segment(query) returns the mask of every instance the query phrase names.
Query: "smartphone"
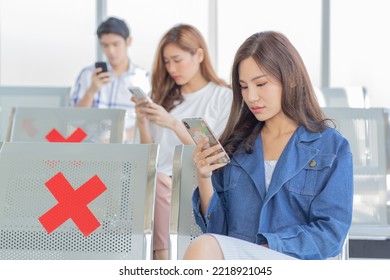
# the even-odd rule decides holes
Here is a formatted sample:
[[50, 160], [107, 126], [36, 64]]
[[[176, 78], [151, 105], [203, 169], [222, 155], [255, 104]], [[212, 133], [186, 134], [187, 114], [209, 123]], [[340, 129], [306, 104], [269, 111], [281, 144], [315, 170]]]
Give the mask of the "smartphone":
[[[197, 145], [203, 138], [207, 137], [209, 140], [209, 142], [206, 147], [208, 147], [213, 146], [218, 144], [221, 146], [221, 150], [226, 154], [216, 162], [221, 163], [227, 163], [231, 162], [229, 157], [216, 137], [204, 119], [200, 117], [195, 117], [193, 118], [186, 118], [182, 119], [182, 121], [186, 128], [189, 133]], [[214, 154], [220, 153], [220, 151], [218, 151]]]
[[149, 102], [147, 103], [153, 103], [152, 99], [140, 88], [138, 87], [129, 87], [129, 91], [137, 98], [137, 100], [141, 99], [145, 99]]
[[95, 68], [102, 68], [102, 72], [101, 70], [98, 74], [105, 72], [107, 72], [108, 71], [107, 64], [106, 62], [96, 62], [95, 64]]

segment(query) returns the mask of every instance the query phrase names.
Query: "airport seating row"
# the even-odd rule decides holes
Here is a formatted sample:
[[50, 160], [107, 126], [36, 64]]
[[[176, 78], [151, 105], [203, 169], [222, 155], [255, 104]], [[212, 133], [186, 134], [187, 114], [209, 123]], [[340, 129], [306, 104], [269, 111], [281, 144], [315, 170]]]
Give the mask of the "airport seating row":
[[[86, 109], [66, 107], [69, 88], [57, 92], [56, 105], [43, 107], [45, 98], [36, 104], [29, 98], [42, 91], [46, 97], [49, 92], [39, 90], [28, 93], [27, 103], [20, 103], [22, 89], [0, 88], [0, 122], [3, 140], [0, 150], [0, 201], [0, 230], [1, 234], [0, 259], [7, 258], [49, 258], [86, 259], [103, 258], [146, 259], [151, 258], [153, 225], [153, 206], [158, 145], [122, 144], [123, 136], [125, 111], [114, 109]], [[349, 235], [349, 239], [390, 239], [388, 178], [390, 153], [389, 110], [381, 108], [323, 107], [324, 114], [335, 121], [336, 127], [350, 142], [354, 163], [354, 199], [353, 222]], [[101, 195], [88, 206], [99, 221], [101, 226], [88, 236], [83, 235], [77, 224], [69, 220], [49, 234], [37, 217], [44, 214], [44, 210], [57, 203], [46, 182], [60, 173], [65, 177], [61, 179], [75, 188], [82, 185], [96, 174], [106, 187], [105, 196]], [[175, 149], [170, 230], [170, 259], [180, 259], [189, 243], [201, 233], [193, 218], [191, 204], [191, 194], [197, 184], [191, 157], [193, 146], [179, 145]], [[348, 239], [337, 259], [348, 259]], [[123, 250], [106, 252], [106, 248], [119, 245]], [[48, 253], [48, 243], [59, 246]], [[36, 246], [30, 247], [35, 233], [40, 242], [33, 242]], [[100, 248], [99, 242], [112, 244], [104, 249]], [[77, 144], [61, 143], [51, 144], [46, 142], [82, 142]], [[143, 219], [143, 228], [135, 222]], [[134, 190], [143, 189], [144, 193], [138, 193]], [[28, 226], [32, 226], [33, 232], [29, 232]], [[134, 238], [128, 238], [129, 231]], [[70, 252], [76, 248], [78, 253]], [[65, 249], [69, 245], [73, 248]]]

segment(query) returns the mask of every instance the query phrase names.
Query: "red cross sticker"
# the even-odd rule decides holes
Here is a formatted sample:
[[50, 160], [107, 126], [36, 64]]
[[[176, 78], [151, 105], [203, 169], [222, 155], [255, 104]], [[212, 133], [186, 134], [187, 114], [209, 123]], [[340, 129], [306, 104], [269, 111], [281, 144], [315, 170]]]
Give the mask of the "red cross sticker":
[[91, 202], [106, 190], [106, 187], [97, 175], [94, 176], [78, 188], [75, 191], [61, 172], [59, 172], [52, 178], [45, 183], [46, 186], [56, 199], [58, 203], [38, 219], [49, 234], [59, 227], [70, 218], [85, 236], [87, 236], [97, 229], [101, 225], [87, 206]]
[[87, 135], [81, 128], [77, 128], [68, 138], [66, 138], [59, 132], [55, 129], [53, 129], [44, 137], [50, 142], [81, 142], [85, 139]]

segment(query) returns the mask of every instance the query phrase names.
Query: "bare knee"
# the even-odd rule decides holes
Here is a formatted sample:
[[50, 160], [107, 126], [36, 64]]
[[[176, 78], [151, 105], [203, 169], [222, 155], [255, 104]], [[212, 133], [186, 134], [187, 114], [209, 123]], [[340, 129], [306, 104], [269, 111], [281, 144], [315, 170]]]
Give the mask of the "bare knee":
[[217, 240], [211, 235], [205, 234], [197, 238], [190, 244], [185, 253], [183, 259], [191, 260], [223, 260], [224, 258], [222, 251]]

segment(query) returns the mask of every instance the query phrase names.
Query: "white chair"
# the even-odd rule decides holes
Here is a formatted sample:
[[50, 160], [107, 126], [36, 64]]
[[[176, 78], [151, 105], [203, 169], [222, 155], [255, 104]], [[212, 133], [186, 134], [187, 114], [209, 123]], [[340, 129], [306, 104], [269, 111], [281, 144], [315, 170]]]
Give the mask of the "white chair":
[[62, 142], [66, 141], [77, 133], [81, 133], [80, 139], [76, 137], [74, 142], [96, 143], [122, 143], [124, 136], [126, 110], [118, 109], [79, 108], [74, 107], [54, 108], [26, 107], [18, 107], [12, 109], [6, 140], [13, 142], [46, 142], [56, 140], [56, 134], [59, 142], [63, 138]]
[[351, 86], [352, 87], [325, 87], [321, 88], [321, 92], [324, 100], [325, 100], [325, 104], [321, 105], [323, 107], [340, 107], [363, 108], [369, 108], [369, 101], [366, 89], [365, 87]]
[[389, 163], [389, 115], [387, 110], [382, 108], [371, 108], [367, 109], [353, 108], [323, 108], [324, 113], [330, 118], [335, 120], [336, 127], [343, 136], [347, 138], [350, 144], [353, 156], [354, 172], [354, 195], [353, 216], [352, 225], [349, 234], [349, 239], [386, 239], [390, 237], [390, 227], [388, 213], [389, 190], [388, 187], [388, 176], [390, 168]]
[[172, 188], [170, 224], [170, 243], [169, 250], [170, 260], [182, 259], [186, 249], [191, 242], [198, 236], [203, 233], [195, 221], [193, 213], [191, 200], [192, 194], [197, 185], [197, 181], [195, 173], [195, 169], [193, 164], [192, 155], [195, 146], [191, 145], [177, 145], [175, 149], [173, 165]]
[[71, 87], [13, 87], [0, 87], [0, 141], [5, 139], [10, 114], [13, 107], [63, 107], [68, 106]]
[[[152, 259], [152, 235], [154, 211], [154, 201], [158, 144], [97, 144], [73, 143], [0, 143], [0, 259], [137, 259]], [[97, 225], [93, 217], [97, 219]]]

